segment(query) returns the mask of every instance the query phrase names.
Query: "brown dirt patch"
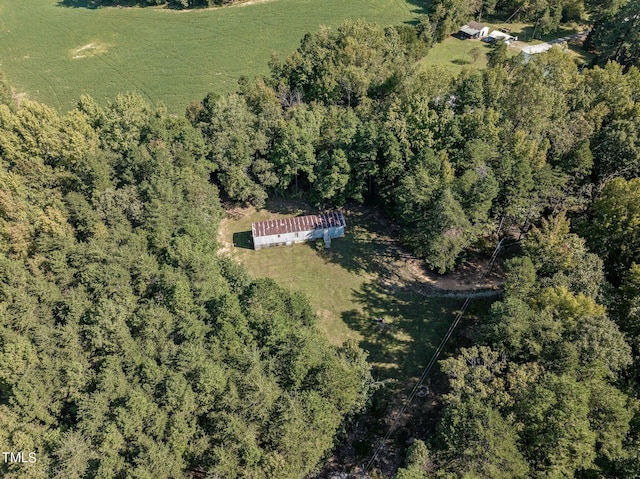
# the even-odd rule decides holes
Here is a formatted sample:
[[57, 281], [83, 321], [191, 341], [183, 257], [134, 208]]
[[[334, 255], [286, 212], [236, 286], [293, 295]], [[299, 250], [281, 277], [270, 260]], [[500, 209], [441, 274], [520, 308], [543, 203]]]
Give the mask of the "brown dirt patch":
[[91, 42], [86, 44], [71, 51], [71, 55], [72, 59], [80, 59], [94, 56], [106, 52], [108, 45], [100, 43], [95, 42]]
[[27, 100], [27, 94], [23, 92], [16, 92], [16, 91], [12, 89], [12, 97], [15, 104], [17, 108], [19, 108], [23, 101]]

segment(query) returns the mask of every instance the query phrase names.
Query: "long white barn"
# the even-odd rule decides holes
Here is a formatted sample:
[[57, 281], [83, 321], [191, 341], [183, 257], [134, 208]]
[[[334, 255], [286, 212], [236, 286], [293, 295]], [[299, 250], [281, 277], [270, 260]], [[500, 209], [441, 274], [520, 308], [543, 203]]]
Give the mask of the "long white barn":
[[332, 212], [323, 214], [277, 219], [252, 223], [252, 234], [254, 249], [258, 250], [268, 247], [282, 245], [289, 245], [317, 239], [324, 239], [326, 248], [330, 247], [331, 239], [344, 236], [346, 224], [344, 216], [341, 212]]

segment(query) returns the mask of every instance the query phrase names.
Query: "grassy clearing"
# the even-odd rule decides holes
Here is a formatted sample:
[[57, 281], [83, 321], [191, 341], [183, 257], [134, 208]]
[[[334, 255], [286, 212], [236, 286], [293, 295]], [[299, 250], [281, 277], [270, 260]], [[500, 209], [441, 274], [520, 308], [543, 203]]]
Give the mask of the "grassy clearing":
[[[456, 75], [464, 68], [481, 69], [486, 68], [488, 60], [487, 55], [491, 50], [491, 46], [480, 40], [461, 40], [455, 37], [451, 36], [440, 43], [435, 44], [424, 59], [420, 62], [422, 66], [427, 67], [433, 65], [441, 65], [448, 69], [452, 74]], [[524, 24], [516, 24], [486, 23], [491, 31], [506, 27], [512, 30], [514, 36], [518, 36], [519, 34], [527, 26]], [[515, 54], [517, 53], [510, 49], [509, 52]]]
[[[359, 209], [346, 211], [347, 231], [346, 237], [334, 240], [330, 252], [317, 251], [312, 243], [253, 251], [250, 245], [250, 224], [254, 221], [309, 213], [304, 205], [272, 202], [267, 209], [261, 211], [245, 210], [234, 219], [226, 219], [220, 230], [220, 242], [229, 245], [233, 242], [231, 254], [243, 262], [254, 277], [271, 277], [281, 285], [306, 293], [319, 316], [319, 325], [333, 343], [338, 344], [349, 338], [354, 338], [368, 351], [378, 377], [389, 377], [402, 380], [417, 375], [427, 362], [452, 320], [454, 311], [462, 303], [456, 298], [445, 298], [426, 295], [415, 287], [419, 279], [411, 273], [410, 259], [386, 232], [388, 226], [371, 212]], [[375, 321], [375, 317], [383, 317], [388, 325], [383, 331]]]
[[414, 20], [423, 11], [416, 0], [271, 0], [250, 5], [209, 10], [177, 11], [155, 8], [105, 8], [95, 9], [66, 7], [56, 0], [0, 0], [0, 68], [9, 82], [19, 91], [64, 111], [72, 108], [80, 94], [90, 94], [101, 103], [122, 91], [138, 91], [153, 102], [164, 102], [171, 111], [181, 113], [191, 101], [200, 99], [209, 91], [222, 93], [234, 90], [239, 77], [268, 73], [267, 62], [274, 51], [285, 55], [294, 50], [305, 33], [316, 31], [320, 25], [335, 26], [350, 18], [363, 18], [386, 26]]
[[[433, 65], [442, 65], [453, 74], [457, 74], [464, 68], [483, 69], [487, 64], [487, 55], [491, 50], [491, 46], [479, 40], [461, 40], [454, 37], [448, 37], [443, 42], [434, 45], [425, 58], [420, 61], [421, 66], [426, 67]], [[511, 35], [516, 36], [520, 42], [524, 42], [528, 44], [536, 44], [577, 33], [585, 30], [586, 26], [575, 24], [566, 24], [555, 32], [543, 35], [537, 30], [533, 39], [534, 24], [492, 22], [487, 23], [491, 31], [503, 28], [511, 31]], [[592, 57], [579, 47], [570, 44], [569, 51], [585, 63], [589, 63]], [[508, 51], [510, 55], [517, 55], [520, 51], [510, 47]]]
[[[420, 61], [423, 66], [440, 65], [445, 67], [454, 74], [459, 73], [464, 67], [468, 67], [478, 69], [485, 68], [487, 64], [487, 54], [490, 50], [490, 45], [479, 40], [468, 40], [464, 41], [454, 37], [448, 37], [442, 42], [434, 45], [425, 58]], [[475, 51], [478, 55], [474, 58]]]

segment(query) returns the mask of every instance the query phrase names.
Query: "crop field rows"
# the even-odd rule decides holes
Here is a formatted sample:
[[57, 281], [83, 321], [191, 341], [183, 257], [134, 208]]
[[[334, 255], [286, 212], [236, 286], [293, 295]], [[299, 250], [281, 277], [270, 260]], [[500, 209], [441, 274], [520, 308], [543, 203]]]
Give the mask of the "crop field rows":
[[207, 92], [225, 93], [235, 90], [239, 77], [267, 74], [269, 57], [275, 52], [286, 56], [296, 48], [305, 33], [317, 30], [320, 25], [335, 26], [350, 18], [363, 18], [386, 26], [414, 20], [423, 10], [414, 2], [402, 0], [345, 1], [341, 0], [273, 0], [242, 6], [207, 10], [177, 11], [155, 8], [101, 8], [71, 7], [55, 0], [34, 0], [27, 2], [12, 0], [0, 0], [0, 70], [19, 93], [25, 93], [26, 97], [47, 103], [63, 111], [73, 108], [80, 94], [89, 94], [101, 103], [121, 92], [137, 91], [154, 103], [164, 102], [172, 112], [181, 113], [190, 102], [201, 99]]

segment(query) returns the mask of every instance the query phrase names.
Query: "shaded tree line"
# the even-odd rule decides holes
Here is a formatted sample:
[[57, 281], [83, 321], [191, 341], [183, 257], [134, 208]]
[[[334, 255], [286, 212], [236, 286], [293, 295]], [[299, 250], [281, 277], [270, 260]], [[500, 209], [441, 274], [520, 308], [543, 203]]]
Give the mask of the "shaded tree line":
[[89, 2], [93, 7], [110, 6], [165, 6], [176, 9], [205, 8], [237, 4], [245, 2], [248, 0], [92, 0]]
[[633, 67], [626, 74], [617, 62], [579, 72], [574, 60], [556, 49], [525, 62], [519, 57], [507, 58], [504, 44], [496, 46], [489, 55], [489, 68], [483, 71], [465, 70], [455, 77], [437, 66], [426, 68], [415, 62], [426, 44], [419, 27], [382, 28], [362, 22], [349, 22], [334, 30], [324, 29], [303, 39], [298, 50], [287, 58], [271, 60], [271, 77], [242, 83], [238, 93], [222, 97], [211, 95], [189, 107], [187, 116], [210, 147], [208, 158], [215, 168], [213, 178], [225, 199], [262, 205], [269, 195], [299, 195], [322, 207], [336, 207], [348, 201], [377, 203], [399, 222], [403, 241], [434, 269], [443, 272], [455, 267], [464, 251], [499, 228], [525, 228], [558, 205], [585, 206], [606, 180], [614, 176], [635, 177], [640, 167], [638, 120], [640, 73]]
[[619, 63], [627, 69], [633, 66], [640, 68], [640, 0], [629, 0], [625, 2], [614, 2], [612, 7], [600, 10], [595, 18], [594, 25], [585, 42], [585, 47], [597, 54], [596, 61], [603, 64], [609, 61], [614, 61]]

